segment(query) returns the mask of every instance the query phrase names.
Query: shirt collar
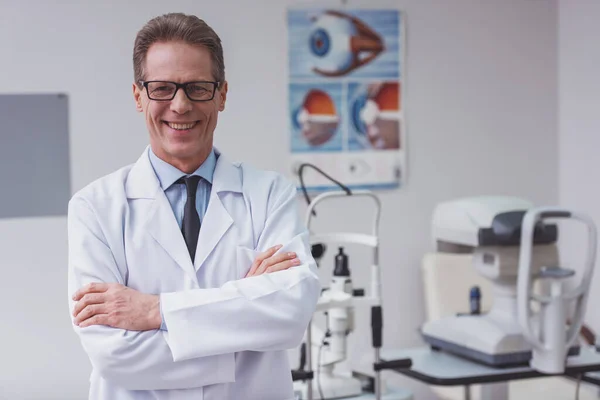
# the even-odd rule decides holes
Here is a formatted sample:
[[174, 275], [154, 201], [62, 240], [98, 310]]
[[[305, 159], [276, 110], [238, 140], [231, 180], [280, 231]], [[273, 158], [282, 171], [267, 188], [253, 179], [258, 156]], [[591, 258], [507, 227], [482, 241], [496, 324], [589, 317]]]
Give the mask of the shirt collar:
[[[166, 190], [182, 176], [189, 176], [172, 165], [164, 161], [155, 155], [150, 146], [149, 147], [149, 159], [151, 164], [164, 192]], [[206, 159], [195, 172], [188, 175], [198, 175], [207, 181], [212, 184], [213, 180], [213, 176], [217, 159], [215, 152], [213, 148]]]

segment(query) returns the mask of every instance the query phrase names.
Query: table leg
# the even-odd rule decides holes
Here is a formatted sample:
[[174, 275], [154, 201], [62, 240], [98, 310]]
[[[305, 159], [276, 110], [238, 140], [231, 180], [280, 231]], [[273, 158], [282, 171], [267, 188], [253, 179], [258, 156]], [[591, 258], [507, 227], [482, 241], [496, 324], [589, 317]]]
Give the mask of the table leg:
[[509, 400], [508, 382], [499, 382], [501, 383], [485, 384], [481, 385], [481, 400]]

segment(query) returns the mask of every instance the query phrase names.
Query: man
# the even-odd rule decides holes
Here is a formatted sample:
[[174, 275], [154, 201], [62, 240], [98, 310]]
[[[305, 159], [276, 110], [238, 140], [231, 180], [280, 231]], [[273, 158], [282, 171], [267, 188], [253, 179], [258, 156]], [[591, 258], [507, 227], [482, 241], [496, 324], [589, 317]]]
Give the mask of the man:
[[134, 96], [137, 110], [144, 114], [151, 142], [138, 161], [90, 184], [73, 196], [69, 204], [69, 295], [74, 327], [93, 366], [89, 399], [201, 399], [206, 400], [241, 399], [280, 400], [293, 398], [291, 376], [285, 350], [299, 346], [321, 291], [314, 261], [310, 254], [307, 229], [298, 220], [294, 186], [275, 173], [256, 170], [247, 165], [231, 163], [212, 146], [219, 111], [224, 111], [227, 91], [220, 39], [210, 27], [194, 16], [171, 14], [154, 18], [138, 32], [134, 47]]

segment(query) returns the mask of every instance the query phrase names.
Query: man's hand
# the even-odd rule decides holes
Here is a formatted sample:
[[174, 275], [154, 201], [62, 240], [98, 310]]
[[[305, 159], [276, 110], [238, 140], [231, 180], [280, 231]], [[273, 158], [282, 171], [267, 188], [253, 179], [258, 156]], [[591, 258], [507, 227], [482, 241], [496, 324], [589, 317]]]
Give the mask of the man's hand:
[[159, 329], [161, 325], [161, 320], [159, 304], [159, 296], [142, 293], [117, 283], [91, 283], [81, 289], [73, 296], [73, 300], [77, 302], [73, 311], [74, 323], [80, 327], [86, 327], [92, 325], [104, 325], [128, 330], [141, 331]]
[[286, 270], [294, 266], [300, 265], [300, 261], [294, 252], [286, 252], [274, 255], [282, 246], [281, 245], [277, 245], [258, 255], [252, 265], [246, 277], [256, 276], [265, 273], [269, 273], [279, 271]]
[[[142, 293], [117, 283], [92, 283], [79, 290], [72, 298], [77, 302], [73, 311], [74, 323], [80, 327], [85, 327], [93, 325], [104, 325], [128, 330], [141, 331], [159, 329], [161, 325], [161, 320], [159, 304], [159, 296]], [[301, 264], [295, 252], [286, 252], [274, 255], [283, 246], [279, 245], [273, 247], [258, 255], [251, 267], [246, 277], [257, 276], [262, 274], [285, 270]]]

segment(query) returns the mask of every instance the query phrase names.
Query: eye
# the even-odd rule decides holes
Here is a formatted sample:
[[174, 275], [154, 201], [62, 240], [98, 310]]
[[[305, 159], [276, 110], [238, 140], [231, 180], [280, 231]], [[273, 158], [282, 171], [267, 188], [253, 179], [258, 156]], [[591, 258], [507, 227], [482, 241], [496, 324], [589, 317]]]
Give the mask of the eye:
[[193, 84], [195, 85], [191, 85], [188, 87], [190, 91], [197, 93], [202, 93], [207, 91], [209, 90], [205, 87], [199, 84]]
[[187, 84], [186, 90], [188, 94], [192, 99], [197, 100], [207, 100], [212, 97], [214, 92], [214, 88], [213, 84], [209, 83], [199, 82], [194, 83]]
[[337, 122], [338, 118], [334, 100], [325, 92], [318, 89], [312, 89], [306, 94], [302, 105], [296, 112], [294, 116], [294, 123], [297, 128], [300, 128], [303, 123], [316, 121]]
[[159, 99], [167, 98], [171, 96], [175, 90], [173, 86], [165, 82], [151, 82], [148, 86], [148, 90], [149, 94], [152, 98]]
[[402, 118], [400, 106], [400, 88], [398, 82], [385, 82], [366, 85], [351, 84], [349, 90], [352, 95], [349, 99], [352, 141], [362, 148], [399, 148], [400, 136], [400, 122]]
[[326, 55], [329, 51], [331, 47], [331, 40], [327, 31], [321, 28], [317, 28], [312, 34], [310, 38], [310, 48], [312, 53], [317, 56], [321, 57]]
[[324, 14], [316, 20], [311, 31], [309, 40], [311, 53], [315, 56], [314, 61], [315, 66], [320, 69], [326, 71], [334, 71], [347, 69], [352, 65], [353, 55], [350, 49], [350, 45], [351, 37], [356, 33], [356, 29], [349, 20], [326, 14]]
[[356, 94], [350, 101], [350, 118], [353, 128], [360, 134], [366, 134], [366, 129], [365, 122], [361, 116], [368, 100], [366, 91], [363, 87], [356, 90]]
[[337, 76], [346, 74], [370, 61], [383, 50], [383, 39], [363, 22], [346, 14], [339, 12], [325, 12], [314, 19], [308, 37], [309, 50], [312, 55], [313, 71], [319, 74], [327, 76]]
[[311, 146], [319, 146], [324, 144], [330, 140], [335, 134], [339, 125], [339, 118], [335, 103], [328, 93], [318, 89], [311, 89], [305, 96], [303, 102], [297, 110], [292, 114], [292, 122], [295, 128], [301, 131], [304, 140]]

